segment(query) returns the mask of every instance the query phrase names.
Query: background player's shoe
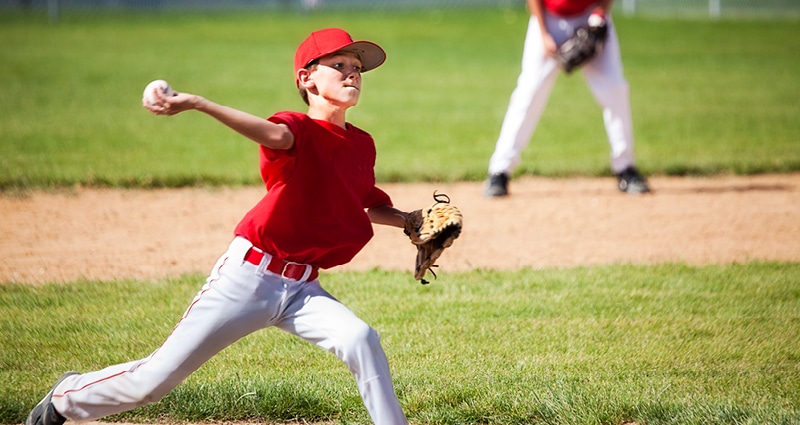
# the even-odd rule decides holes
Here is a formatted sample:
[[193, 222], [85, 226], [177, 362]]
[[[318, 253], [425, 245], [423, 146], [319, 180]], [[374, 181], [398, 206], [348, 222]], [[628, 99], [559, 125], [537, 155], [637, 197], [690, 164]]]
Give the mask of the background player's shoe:
[[616, 175], [618, 182], [618, 187], [620, 191], [630, 194], [641, 194], [651, 192], [645, 180], [635, 167], [631, 166]]
[[484, 195], [487, 197], [500, 197], [508, 195], [508, 184], [509, 178], [507, 174], [503, 173], [499, 173], [495, 174], [491, 174], [488, 179], [484, 191]]
[[52, 404], [51, 400], [56, 387], [65, 379], [70, 376], [79, 374], [77, 372], [67, 372], [56, 382], [50, 391], [31, 411], [24, 425], [62, 425], [66, 419], [57, 412]]

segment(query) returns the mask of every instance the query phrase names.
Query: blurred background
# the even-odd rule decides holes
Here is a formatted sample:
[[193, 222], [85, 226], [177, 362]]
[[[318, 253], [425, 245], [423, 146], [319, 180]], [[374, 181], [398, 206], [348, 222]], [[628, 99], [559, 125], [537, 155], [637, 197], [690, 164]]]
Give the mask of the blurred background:
[[[346, 28], [355, 38], [375, 41], [387, 50], [387, 64], [365, 76], [366, 89], [357, 107], [347, 114], [349, 121], [373, 135], [379, 151], [375, 175], [381, 181], [482, 181], [518, 72], [529, 15], [521, 0], [0, 0], [0, 191], [76, 185], [138, 187], [261, 184], [254, 145], [200, 113], [155, 118], [141, 107], [142, 90], [150, 80], [165, 79], [178, 91], [196, 93], [223, 104], [265, 117], [282, 110], [305, 110], [293, 82], [291, 59], [296, 46], [313, 30], [335, 26]], [[631, 94], [638, 165], [644, 174], [671, 176], [800, 172], [800, 105], [796, 100], [800, 89], [800, 33], [800, 0], [615, 0], [613, 12]], [[579, 73], [561, 76], [516, 174], [556, 177], [610, 176], [607, 142], [600, 112]]]
[[[358, 7], [379, 9], [392, 8], [454, 8], [496, 6], [515, 7], [525, 1], [505, 0], [228, 0], [224, 1], [204, 0], [0, 0], [0, 9], [21, 8], [32, 8], [47, 9], [50, 17], [55, 20], [63, 9], [140, 9], [179, 8], [260, 9], [281, 8], [301, 11]], [[714, 18], [741, 16], [748, 17], [775, 17], [800, 16], [800, 1], [794, 0], [617, 0], [614, 7], [617, 11], [628, 16], [636, 15], [645, 16], [688, 16], [699, 17], [706, 16]]]

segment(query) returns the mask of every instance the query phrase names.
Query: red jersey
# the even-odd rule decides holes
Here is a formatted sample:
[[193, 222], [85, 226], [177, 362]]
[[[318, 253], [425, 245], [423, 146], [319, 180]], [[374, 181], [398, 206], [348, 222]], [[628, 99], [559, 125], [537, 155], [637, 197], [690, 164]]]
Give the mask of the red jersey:
[[544, 9], [556, 15], [567, 17], [581, 14], [591, 7], [596, 6], [596, 0], [543, 0]]
[[294, 146], [288, 150], [274, 150], [260, 145], [260, 173], [266, 185], [267, 193], [244, 217], [235, 229], [235, 234], [246, 238], [257, 247], [281, 259], [326, 268], [347, 263], [360, 251], [373, 236], [372, 223], [364, 209], [384, 205], [392, 205], [390, 197], [375, 185], [374, 171], [376, 152], [373, 137], [348, 123], [346, 130], [329, 122], [315, 120], [300, 112], [278, 112], [268, 119], [272, 122], [286, 124], [294, 136]]

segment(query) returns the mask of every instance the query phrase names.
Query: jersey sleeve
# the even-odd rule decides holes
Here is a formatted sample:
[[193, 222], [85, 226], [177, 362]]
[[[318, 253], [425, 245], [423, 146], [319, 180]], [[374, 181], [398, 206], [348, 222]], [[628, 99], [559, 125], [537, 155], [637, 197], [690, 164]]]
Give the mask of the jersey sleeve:
[[364, 208], [370, 208], [382, 206], [386, 205], [393, 206], [392, 201], [388, 194], [379, 188], [374, 186], [364, 201]]
[[283, 124], [287, 126], [294, 136], [294, 145], [289, 149], [273, 149], [259, 144], [260, 168], [260, 174], [268, 189], [269, 189], [278, 182], [287, 180], [294, 170], [296, 166], [299, 146], [303, 143], [302, 130], [302, 125], [299, 118], [291, 113], [280, 112], [266, 119], [276, 124]]
[[276, 124], [283, 124], [287, 126], [294, 137], [295, 146], [289, 149], [273, 149], [262, 146], [262, 153], [266, 159], [273, 160], [279, 160], [282, 158], [291, 157], [295, 156], [297, 149], [297, 144], [301, 142], [301, 133], [302, 126], [298, 117], [297, 114], [286, 112], [279, 112], [266, 119], [269, 121]]

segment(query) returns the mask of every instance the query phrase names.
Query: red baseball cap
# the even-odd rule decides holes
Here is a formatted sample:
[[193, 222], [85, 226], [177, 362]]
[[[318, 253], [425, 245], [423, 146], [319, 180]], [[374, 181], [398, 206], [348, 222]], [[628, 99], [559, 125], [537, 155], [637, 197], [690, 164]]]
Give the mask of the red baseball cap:
[[365, 72], [378, 67], [385, 61], [386, 55], [383, 49], [376, 44], [368, 41], [354, 41], [347, 32], [339, 28], [329, 28], [313, 32], [300, 44], [295, 53], [294, 66], [295, 73], [315, 60], [338, 51], [346, 51], [353, 52], [359, 55]]

